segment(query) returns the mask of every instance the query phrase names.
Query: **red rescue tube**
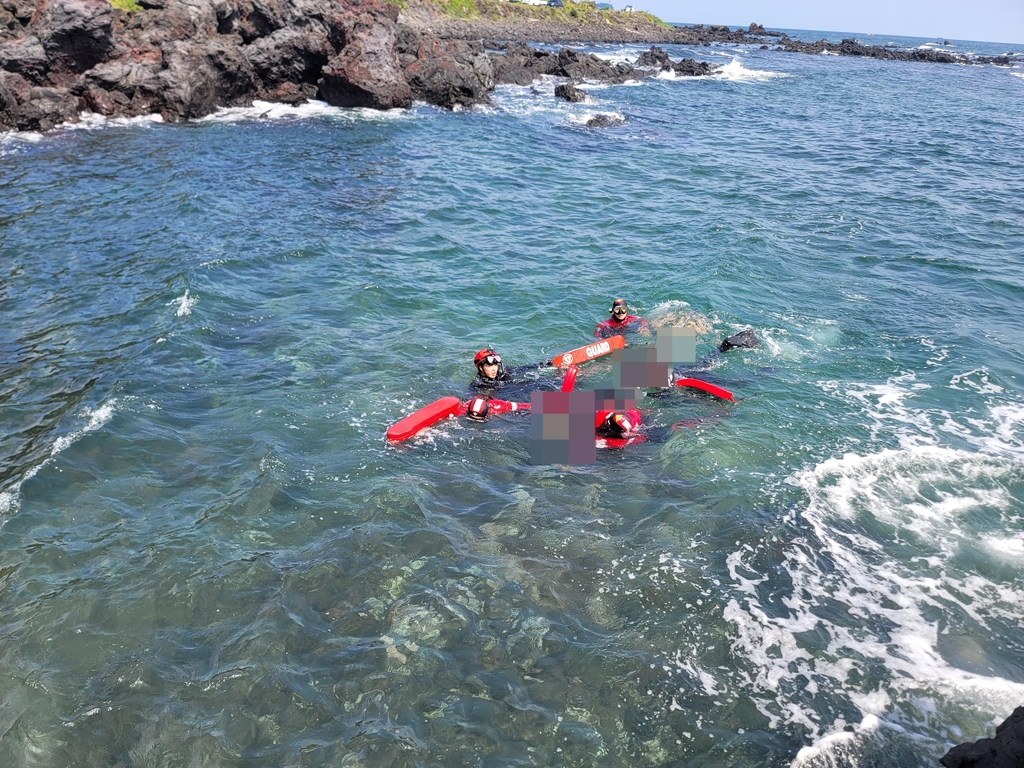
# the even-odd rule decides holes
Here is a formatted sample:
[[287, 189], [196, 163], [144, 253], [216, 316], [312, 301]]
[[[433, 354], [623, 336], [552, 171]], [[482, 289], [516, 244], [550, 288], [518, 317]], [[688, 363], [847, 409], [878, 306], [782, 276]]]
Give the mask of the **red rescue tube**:
[[673, 386], [684, 387], [689, 387], [699, 389], [722, 399], [736, 402], [735, 401], [733, 394], [727, 390], [697, 379], [687, 378], [683, 378], [675, 381]]
[[578, 368], [574, 365], [570, 365], [566, 371], [562, 384], [561, 389], [562, 392], [572, 392], [574, 387], [578, 372]]
[[551, 366], [567, 366], [584, 362], [609, 354], [614, 350], [623, 348], [625, 344], [625, 337], [616, 335], [558, 355], [551, 362]]
[[458, 397], [448, 396], [440, 399], [416, 411], [390, 427], [387, 431], [387, 439], [392, 442], [399, 442], [409, 439], [422, 430], [433, 425], [442, 420], [456, 414], [462, 405]]

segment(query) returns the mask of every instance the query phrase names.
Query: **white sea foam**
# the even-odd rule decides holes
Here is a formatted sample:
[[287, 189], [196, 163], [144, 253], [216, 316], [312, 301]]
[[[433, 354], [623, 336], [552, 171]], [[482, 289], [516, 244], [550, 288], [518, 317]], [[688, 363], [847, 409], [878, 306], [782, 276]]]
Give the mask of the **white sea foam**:
[[1012, 72], [1011, 75], [1020, 79], [1024, 79], [1024, 73], [1020, 72]]
[[[949, 700], [1001, 717], [1024, 697], [1024, 685], [999, 676], [971, 671], [990, 667], [983, 647], [951, 634], [940, 643], [939, 614], [952, 622], [968, 620], [984, 634], [996, 621], [1012, 626], [1021, 623], [1024, 591], [1019, 584], [995, 583], [979, 573], [965, 575], [955, 561], [962, 549], [982, 540], [994, 559], [1024, 556], [1024, 538], [1011, 531], [1020, 528], [1013, 494], [1006, 488], [1024, 483], [1024, 466], [998, 458], [931, 445], [828, 460], [788, 478], [807, 493], [808, 502], [798, 516], [809, 525], [814, 537], [793, 540], [785, 552], [783, 566], [792, 585], [783, 601], [786, 611], [761, 606], [754, 549], [747, 544], [726, 558], [731, 577], [742, 596], [730, 601], [723, 614], [735, 627], [734, 652], [751, 663], [752, 699], [774, 727], [781, 722], [805, 725], [816, 740], [809, 750], [801, 752], [793, 766], [807, 765], [823, 754], [838, 753], [869, 737], [878, 727], [872, 716], [883, 718], [913, 697], [915, 708], [936, 707]], [[852, 733], [814, 721], [794, 702], [779, 699], [780, 685], [783, 690], [840, 691], [861, 711], [862, 724]], [[863, 690], [850, 679], [877, 678], [880, 665], [890, 674], [880, 686]], [[826, 618], [837, 606], [844, 606], [852, 620]], [[817, 639], [812, 651], [800, 638], [807, 632]], [[917, 549], [922, 555], [907, 559], [906, 547]], [[902, 718], [916, 716], [901, 708]]]
[[58, 455], [87, 434], [99, 429], [109, 421], [117, 410], [118, 401], [115, 399], [95, 409], [84, 408], [80, 413], [80, 417], [87, 420], [84, 426], [56, 439], [48, 457], [38, 464], [29, 468], [19, 480], [0, 493], [0, 517], [7, 518], [16, 514], [20, 506], [20, 493], [22, 484], [36, 476], [36, 474]]
[[38, 143], [44, 139], [44, 134], [37, 132], [29, 132], [9, 131], [0, 133], [0, 157], [17, 152], [27, 145]]
[[611, 112], [597, 111], [570, 112], [567, 116], [567, 120], [571, 123], [576, 125], [585, 126], [590, 120], [602, 115], [611, 118], [615, 125], [621, 125], [625, 124], [627, 120], [624, 114], [616, 110]]
[[[994, 401], [979, 404], [978, 409], [970, 411], [922, 407], [916, 398], [932, 387], [917, 381], [914, 372], [888, 379], [884, 384], [839, 383], [835, 381], [819, 382], [819, 386], [857, 405], [866, 418], [873, 439], [894, 435], [902, 448], [942, 444], [952, 437], [966, 442], [986, 454], [1024, 461], [1024, 404]], [[951, 377], [950, 387], [988, 396], [1004, 394], [1002, 388], [990, 382], [986, 369], [976, 369]]]
[[880, 727], [881, 722], [876, 715], [868, 715], [851, 731], [840, 731], [829, 734], [810, 746], [802, 748], [797, 754], [792, 764], [792, 768], [802, 768], [823, 758], [833, 757], [850, 751], [858, 742], [862, 742], [870, 738]]
[[623, 63], [633, 65], [640, 56], [650, 48], [638, 47], [626, 47], [610, 52], [595, 52], [594, 55], [598, 58], [613, 65]]
[[165, 122], [160, 114], [149, 114], [130, 118], [124, 117], [108, 118], [99, 114], [88, 112], [84, 112], [79, 115], [78, 121], [61, 124], [60, 129], [69, 131], [84, 130], [102, 130], [117, 127], [143, 127]]
[[411, 110], [394, 109], [385, 111], [362, 108], [346, 108], [334, 107], [322, 101], [312, 100], [298, 105], [261, 101], [257, 100], [249, 107], [220, 108], [212, 114], [199, 119], [197, 122], [218, 123], [244, 122], [257, 120], [274, 121], [302, 120], [325, 117], [351, 121], [385, 121], [410, 118]]
[[738, 58], [733, 58], [731, 62], [723, 66], [720, 72], [715, 73], [712, 77], [726, 80], [734, 82], [761, 82], [770, 80], [790, 77], [789, 73], [784, 73], [767, 71], [746, 69], [742, 64]]
[[94, 410], [86, 409], [82, 412], [89, 420], [85, 426], [68, 435], [62, 436], [56, 440], [51, 451], [51, 457], [60, 453], [87, 433], [95, 431], [107, 423], [114, 414], [117, 401], [113, 401]]
[[168, 302], [168, 306], [174, 306], [177, 308], [175, 313], [177, 317], [181, 317], [190, 316], [193, 307], [199, 302], [198, 297], [190, 296], [189, 290], [186, 289], [184, 295]]
[[836, 56], [840, 55], [838, 51], [834, 51], [826, 48], [820, 52], [820, 55], [831, 55]]

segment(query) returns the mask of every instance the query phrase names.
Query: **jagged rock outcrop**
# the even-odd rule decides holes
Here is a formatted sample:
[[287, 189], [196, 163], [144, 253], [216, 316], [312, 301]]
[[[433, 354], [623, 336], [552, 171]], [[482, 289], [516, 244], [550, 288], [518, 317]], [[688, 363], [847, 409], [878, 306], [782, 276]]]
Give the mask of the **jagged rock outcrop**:
[[399, 60], [406, 79], [416, 98], [449, 109], [487, 102], [496, 82], [491, 59], [482, 43], [421, 37], [406, 30], [398, 40]]
[[599, 128], [612, 127], [626, 123], [625, 118], [618, 115], [610, 114], [597, 114], [586, 122], [586, 127], [591, 128]]
[[332, 17], [331, 38], [336, 40], [339, 48], [337, 55], [328, 62], [319, 83], [320, 91], [326, 101], [334, 106], [351, 107], [368, 107], [377, 109], [408, 108], [412, 103], [412, 92], [401, 71], [395, 45], [398, 10], [396, 6], [371, 0], [356, 5], [354, 0], [347, 13], [336, 14]]
[[107, 0], [39, 0], [28, 13], [21, 4], [31, 0], [0, 0], [0, 128], [46, 130], [87, 110], [110, 116], [134, 116], [156, 112], [173, 122], [207, 115], [218, 107], [250, 104], [255, 98], [293, 102], [319, 97], [339, 106], [364, 106], [382, 109], [411, 106], [413, 94], [400, 68], [396, 48], [398, 7], [380, 0], [139, 0], [142, 10], [132, 13], [113, 9]]
[[962, 744], [952, 748], [940, 761], [945, 768], [1019, 768], [1024, 765], [1024, 706], [1016, 708], [1006, 720], [997, 727], [995, 737], [990, 739], [982, 739], [972, 743]]
[[705, 62], [698, 62], [691, 58], [682, 59], [678, 62], [673, 62], [665, 51], [659, 47], [654, 46], [648, 51], [643, 53], [637, 60], [637, 66], [649, 68], [660, 71], [672, 71], [681, 76], [705, 76], [716, 73], [720, 68]]
[[557, 85], [554, 90], [555, 97], [563, 99], [572, 103], [584, 103], [594, 100], [586, 92], [576, 87], [574, 83], [571, 82]]
[[777, 37], [780, 50], [915, 61], [1014, 64], [1008, 58], [972, 58], [944, 51], [865, 46], [851, 38], [836, 44], [800, 42], [752, 23], [749, 30], [732, 30], [723, 26], [663, 27], [628, 13], [616, 24], [466, 21], [437, 17], [435, 8], [421, 3], [402, 11], [384, 0], [137, 0], [141, 10], [128, 12], [112, 8], [107, 0], [0, 0], [0, 129], [46, 130], [86, 110], [116, 117], [160, 113], [168, 122], [198, 118], [222, 106], [246, 105], [257, 99], [294, 103], [317, 97], [339, 107], [408, 108], [416, 98], [449, 109], [486, 103], [496, 83], [529, 84], [546, 75], [578, 81], [621, 83], [667, 69], [688, 77], [712, 74], [717, 68], [690, 58], [674, 63], [661, 48], [642, 54], [635, 67], [564, 48], [556, 53], [529, 48], [524, 41], [557, 42], [570, 39], [603, 42], [659, 41], [690, 45], [761, 42], [764, 36]]

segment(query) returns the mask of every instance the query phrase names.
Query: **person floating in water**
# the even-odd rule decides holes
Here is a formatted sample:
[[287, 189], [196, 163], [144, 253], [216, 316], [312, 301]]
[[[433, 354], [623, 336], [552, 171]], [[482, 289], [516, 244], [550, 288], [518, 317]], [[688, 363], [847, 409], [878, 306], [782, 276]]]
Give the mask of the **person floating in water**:
[[490, 398], [495, 397], [498, 391], [502, 389], [502, 395], [523, 400], [529, 400], [530, 394], [534, 389], [555, 389], [558, 383], [541, 378], [539, 372], [541, 364], [529, 364], [517, 366], [505, 366], [501, 357], [491, 346], [478, 351], [474, 357], [474, 363], [478, 376], [470, 383], [470, 388], [474, 395], [480, 395]]
[[599, 322], [595, 328], [594, 336], [598, 338], [606, 338], [613, 335], [619, 335], [628, 330], [638, 330], [645, 329], [649, 334], [651, 330], [650, 324], [644, 318], [630, 314], [625, 300], [621, 298], [616, 298], [609, 311], [611, 315], [610, 319]]

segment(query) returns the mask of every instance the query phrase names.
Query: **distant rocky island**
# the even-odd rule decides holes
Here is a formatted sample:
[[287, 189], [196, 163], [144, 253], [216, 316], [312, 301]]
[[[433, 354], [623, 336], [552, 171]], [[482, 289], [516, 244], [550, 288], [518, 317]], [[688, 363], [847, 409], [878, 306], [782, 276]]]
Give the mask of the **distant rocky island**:
[[1008, 60], [971, 59], [935, 49], [906, 51], [845, 40], [841, 45], [802, 42], [752, 23], [746, 31], [717, 26], [672, 27], [648, 14], [597, 9], [595, 3], [566, 0], [558, 8], [488, 0], [202, 0], [0, 0], [0, 129], [44, 131], [89, 111], [113, 118], [158, 114], [172, 122], [199, 118], [225, 106], [244, 106], [258, 99], [292, 104], [318, 98], [340, 107], [408, 108], [416, 99], [450, 109], [485, 103], [497, 83], [527, 84], [546, 74], [579, 81], [625, 82], [670, 67], [680, 75], [707, 75], [715, 70], [708, 62], [673, 62], [658, 48], [634, 65], [613, 65], [566, 47], [557, 53], [528, 47], [527, 43], [559, 44], [592, 42], [703, 45], [728, 42], [814, 54], [828, 49], [840, 55], [939, 62], [1011, 64]]

